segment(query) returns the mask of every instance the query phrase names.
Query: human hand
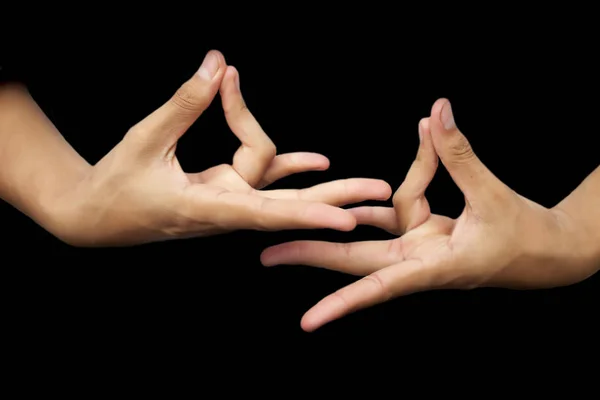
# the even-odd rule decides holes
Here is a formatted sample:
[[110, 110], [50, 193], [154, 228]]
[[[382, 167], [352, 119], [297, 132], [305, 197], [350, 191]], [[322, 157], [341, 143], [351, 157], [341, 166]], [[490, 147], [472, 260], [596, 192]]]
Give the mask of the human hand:
[[[301, 322], [303, 330], [310, 331], [352, 312], [404, 295], [426, 290], [445, 289], [470, 289], [480, 287], [498, 287], [518, 289], [548, 288], [572, 284], [585, 279], [596, 271], [596, 266], [589, 262], [579, 233], [570, 217], [558, 208], [548, 209], [517, 194], [495, 177], [476, 156], [466, 138], [456, 127], [449, 102], [442, 99], [434, 104], [430, 118], [424, 119], [419, 124], [421, 140], [417, 156], [404, 181], [393, 197], [393, 208], [377, 207], [358, 207], [351, 210], [359, 223], [378, 227], [401, 237], [387, 241], [358, 242], [349, 244], [308, 241], [289, 242], [265, 249], [261, 257], [263, 265], [300, 264], [325, 268], [365, 277], [325, 298], [307, 312]], [[466, 205], [462, 214], [456, 219], [432, 214], [424, 194], [437, 169], [438, 156], [465, 197]]]
[[[239, 88], [239, 75], [235, 68], [227, 65], [219, 52], [213, 51], [208, 53], [201, 68], [168, 102], [128, 131], [123, 140], [91, 169], [90, 173], [73, 188], [54, 200], [54, 218], [49, 230], [68, 243], [78, 246], [123, 246], [170, 239], [211, 235], [240, 229], [267, 230], [330, 228], [346, 231], [354, 228], [357, 222], [351, 213], [336, 206], [369, 200], [385, 200], [391, 196], [391, 188], [383, 181], [371, 179], [349, 179], [331, 182], [300, 190], [259, 190], [279, 179], [298, 172], [327, 169], [330, 161], [322, 155], [310, 153], [295, 153], [276, 155], [276, 148], [246, 107]], [[227, 122], [242, 144], [233, 157], [232, 165], [220, 165], [199, 173], [184, 173], [175, 155], [178, 140], [209, 105], [219, 89]]]

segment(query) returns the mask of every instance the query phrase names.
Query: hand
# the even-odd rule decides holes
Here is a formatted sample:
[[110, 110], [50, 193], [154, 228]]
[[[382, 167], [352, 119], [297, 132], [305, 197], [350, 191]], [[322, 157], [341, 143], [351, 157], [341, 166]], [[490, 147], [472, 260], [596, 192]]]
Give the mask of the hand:
[[[517, 194], [495, 177], [475, 155], [468, 141], [456, 127], [449, 102], [440, 100], [434, 104], [430, 118], [421, 121], [419, 127], [421, 139], [417, 156], [404, 181], [393, 197], [393, 208], [375, 207], [359, 207], [351, 210], [359, 223], [379, 227], [401, 237], [387, 241], [360, 242], [348, 244], [305, 241], [290, 242], [266, 249], [261, 256], [263, 264], [269, 266], [280, 264], [301, 264], [325, 268], [365, 277], [325, 298], [305, 314], [302, 320], [303, 329], [310, 331], [347, 314], [409, 293], [437, 289], [470, 289], [480, 287], [500, 287], [518, 289], [551, 288], [581, 281], [595, 272], [580, 246], [586, 240], [573, 240], [578, 234], [571, 219], [559, 209], [547, 209]], [[456, 219], [432, 214], [424, 194], [437, 169], [438, 156], [465, 197], [466, 205], [462, 214]]]
[[[354, 216], [346, 210], [336, 207], [369, 199], [384, 200], [391, 196], [391, 188], [383, 181], [368, 179], [350, 179], [332, 182], [301, 190], [258, 190], [275, 181], [298, 172], [327, 169], [329, 161], [321, 155], [308, 153], [276, 154], [276, 148], [246, 107], [239, 90], [239, 75], [235, 68], [227, 65], [220, 52], [212, 51], [207, 56], [199, 71], [165, 104], [131, 129], [117, 146], [92, 168], [91, 172], [72, 189], [55, 200], [54, 223], [50, 230], [66, 242], [78, 246], [114, 246], [131, 245], [169, 239], [211, 235], [239, 229], [270, 230], [324, 228], [351, 230], [357, 225]], [[209, 105], [219, 89], [227, 122], [242, 144], [233, 157], [233, 165], [220, 165], [199, 173], [188, 174], [183, 171], [175, 155], [177, 141]], [[206, 144], [210, 145], [208, 134]]]

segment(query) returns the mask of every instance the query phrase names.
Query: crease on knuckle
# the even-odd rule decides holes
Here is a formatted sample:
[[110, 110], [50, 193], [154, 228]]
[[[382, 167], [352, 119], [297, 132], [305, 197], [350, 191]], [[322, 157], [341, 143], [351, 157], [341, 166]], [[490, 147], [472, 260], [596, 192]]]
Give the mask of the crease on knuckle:
[[343, 289], [340, 289], [332, 294], [333, 297], [338, 299], [342, 304], [344, 309], [348, 311], [349, 312], [353, 312], [357, 307], [352, 305], [352, 303], [346, 299]]
[[352, 247], [350, 243], [338, 243], [338, 244], [341, 248], [346, 258], [351, 258], [352, 254]]
[[267, 221], [269, 217], [268, 214], [269, 205], [271, 204], [273, 200], [265, 197], [261, 197], [261, 201], [256, 204], [255, 222], [257, 229], [263, 231], [267, 231], [271, 230], [271, 229]]
[[275, 157], [277, 153], [277, 149], [274, 143], [267, 137], [264, 144], [257, 146], [256, 150], [258, 154], [258, 156], [262, 161], [266, 163], [270, 163]]
[[453, 158], [453, 162], [459, 164], [463, 164], [471, 162], [475, 157], [472, 147], [466, 138], [460, 137], [452, 142], [450, 146], [450, 151]]
[[203, 96], [196, 94], [194, 89], [189, 87], [189, 84], [184, 84], [179, 88], [171, 99], [172, 103], [180, 109], [185, 112], [194, 112], [198, 110], [201, 105], [203, 100]]
[[244, 100], [240, 99], [239, 101], [235, 101], [228, 104], [224, 107], [224, 112], [227, 118], [232, 118], [235, 120], [239, 118], [246, 113], [250, 111], [249, 110]]
[[376, 272], [363, 278], [364, 282], [369, 282], [375, 285], [376, 289], [380, 294], [383, 301], [388, 301], [393, 298], [393, 294], [389, 286], [385, 283], [381, 277], [378, 272]]
[[[200, 221], [205, 219], [211, 222], [215, 226], [219, 229], [225, 229], [229, 227], [229, 223], [227, 218], [220, 212], [213, 212], [221, 207], [212, 207], [208, 205], [202, 208], [196, 207], [201, 211], [200, 215], [196, 214], [196, 219]], [[215, 194], [214, 201], [214, 206], [222, 202], [225, 203], [227, 200], [225, 196], [228, 192], [224, 188]]]
[[392, 262], [397, 262], [405, 260], [405, 253], [404, 244], [402, 238], [397, 238], [399, 239], [390, 240], [387, 251], [387, 253], [390, 257]]
[[343, 190], [344, 196], [349, 199], [354, 197], [354, 192], [356, 192], [352, 189], [357, 187], [353, 185], [353, 181], [350, 179], [345, 179], [341, 181], [341, 182]]

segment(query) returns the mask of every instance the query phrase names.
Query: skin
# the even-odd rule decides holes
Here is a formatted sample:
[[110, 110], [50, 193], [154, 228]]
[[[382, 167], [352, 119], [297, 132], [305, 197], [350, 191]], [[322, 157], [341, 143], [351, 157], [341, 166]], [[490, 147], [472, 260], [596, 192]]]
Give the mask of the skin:
[[[240, 229], [271, 230], [328, 228], [349, 231], [357, 225], [355, 215], [339, 206], [369, 200], [386, 200], [393, 194], [387, 182], [371, 179], [348, 179], [331, 182], [300, 190], [262, 190], [271, 183], [294, 173], [327, 169], [330, 161], [322, 155], [311, 153], [294, 153], [278, 155], [275, 146], [246, 107], [240, 91], [238, 70], [231, 66], [227, 66], [223, 54], [211, 50], [196, 74], [179, 88], [174, 96], [161, 107], [129, 130], [118, 144], [94, 166], [88, 164], [65, 140], [40, 109], [24, 87], [16, 85], [0, 85], [0, 183], [0, 197], [19, 209], [61, 240], [74, 246], [126, 246], [164, 240], [220, 234]], [[199, 173], [187, 173], [182, 170], [175, 154], [178, 140], [210, 104], [219, 90], [228, 125], [241, 143], [230, 165], [219, 165]]]
[[[281, 244], [266, 249], [261, 256], [264, 265], [299, 264], [325, 268], [359, 276], [363, 278], [325, 298], [307, 312], [300, 323], [304, 330], [311, 331], [355, 311], [398, 297], [421, 291], [440, 289], [469, 289], [481, 287], [499, 287], [517, 289], [553, 288], [579, 282], [596, 273], [600, 264], [600, 167], [592, 172], [581, 185], [558, 205], [548, 209], [516, 193], [494, 176], [477, 157], [465, 136], [456, 127], [450, 104], [446, 99], [440, 99], [433, 106], [430, 116], [419, 123], [420, 143], [417, 155], [404, 181], [393, 197], [393, 207], [358, 207], [351, 210], [359, 223], [379, 227], [399, 237], [393, 240], [360, 242], [347, 244], [310, 241], [298, 241]], [[466, 204], [463, 213], [456, 219], [432, 214], [424, 194], [438, 167], [440, 160], [464, 195]]]

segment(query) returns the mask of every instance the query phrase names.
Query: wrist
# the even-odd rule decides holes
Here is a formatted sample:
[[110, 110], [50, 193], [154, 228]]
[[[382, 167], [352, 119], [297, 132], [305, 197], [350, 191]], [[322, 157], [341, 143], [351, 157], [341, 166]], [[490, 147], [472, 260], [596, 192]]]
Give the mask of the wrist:
[[93, 167], [85, 162], [78, 165], [72, 165], [68, 175], [49, 183], [39, 190], [39, 195], [35, 207], [36, 210], [34, 218], [39, 225], [61, 240], [68, 242], [65, 238], [70, 236], [72, 225], [79, 223], [69, 216], [76, 214], [76, 209], [79, 203], [76, 199], [75, 194], [79, 192], [78, 188], [83, 181], [89, 176]]

